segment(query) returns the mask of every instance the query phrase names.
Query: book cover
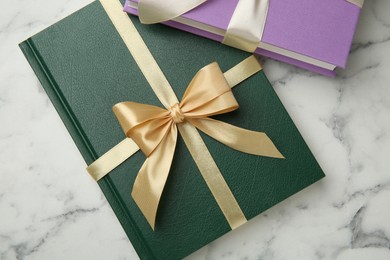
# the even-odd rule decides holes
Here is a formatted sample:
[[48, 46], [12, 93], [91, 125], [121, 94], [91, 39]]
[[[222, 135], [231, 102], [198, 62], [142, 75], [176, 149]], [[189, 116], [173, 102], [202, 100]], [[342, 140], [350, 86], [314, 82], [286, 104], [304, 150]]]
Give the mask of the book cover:
[[[328, 1], [314, 0], [298, 0], [294, 1], [280, 0], [272, 0], [269, 4], [269, 9], [262, 39], [256, 53], [286, 62], [327, 75], [334, 75], [334, 69], [338, 67], [345, 68], [361, 8], [345, 0], [332, 0]], [[221, 41], [239, 0], [209, 0], [178, 18], [165, 24], [215, 40]], [[137, 0], [127, 0], [123, 10], [133, 14], [137, 14]]]
[[[96, 1], [20, 44], [22, 50], [52, 102], [88, 165], [125, 138], [112, 109], [113, 105], [123, 101], [130, 101], [161, 106], [158, 100], [99, 1]], [[274, 205], [324, 177], [323, 172], [262, 71], [232, 89], [240, 107], [237, 111], [214, 117], [225, 122], [248, 129], [266, 132], [286, 158], [282, 160], [245, 154], [227, 147], [201, 133], [203, 139], [248, 220], [258, 215]], [[183, 141], [179, 136], [171, 170], [158, 211], [156, 226], [153, 231], [130, 195], [135, 178], [146, 157], [142, 152], [138, 152], [102, 179], [98, 183], [141, 259], [181, 259], [228, 232], [230, 228], [197, 168]], [[137, 18], [131, 17], [133, 22], [180, 99], [192, 78], [200, 68], [214, 61], [218, 62], [222, 70], [226, 71], [246, 58], [249, 54], [191, 34], [185, 33], [160, 25], [146, 27], [140, 24]], [[57, 155], [62, 156], [60, 148]]]

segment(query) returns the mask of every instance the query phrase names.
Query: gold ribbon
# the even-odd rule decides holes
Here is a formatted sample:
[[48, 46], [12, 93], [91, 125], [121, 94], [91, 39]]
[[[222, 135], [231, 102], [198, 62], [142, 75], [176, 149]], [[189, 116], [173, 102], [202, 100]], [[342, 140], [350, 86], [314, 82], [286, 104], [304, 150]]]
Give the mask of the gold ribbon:
[[127, 15], [122, 12], [122, 8], [119, 1], [113, 0], [99, 0], [155, 93], [166, 109], [144, 104], [129, 102], [120, 103], [115, 105], [113, 110], [126, 134], [127, 138], [88, 167], [88, 172], [97, 180], [116, 167], [140, 148], [147, 157], [136, 178], [132, 193], [133, 198], [150, 225], [154, 229], [158, 206], [171, 166], [177, 139], [178, 129], [202, 175], [232, 229], [236, 228], [246, 222], [246, 218], [221, 174], [213, 159], [196, 128], [228, 146], [240, 151], [257, 155], [279, 158], [284, 158], [265, 133], [250, 131], [208, 117], [236, 110], [238, 106], [230, 87], [249, 77], [262, 68], [253, 55], [224, 74], [216, 63], [212, 63], [199, 71], [191, 81], [180, 103], [171, 87], [136, 29]]

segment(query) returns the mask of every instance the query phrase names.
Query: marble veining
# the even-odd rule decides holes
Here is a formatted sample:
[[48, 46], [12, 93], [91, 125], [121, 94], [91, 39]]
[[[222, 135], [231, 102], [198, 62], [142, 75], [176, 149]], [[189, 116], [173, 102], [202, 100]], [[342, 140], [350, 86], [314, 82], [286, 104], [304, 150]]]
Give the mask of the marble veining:
[[[328, 78], [271, 60], [264, 60], [265, 71], [280, 98], [326, 174], [326, 178], [253, 219], [247, 224], [194, 253], [187, 259], [298, 259], [302, 260], [331, 259], [343, 260], [354, 259], [390, 259], [390, 32], [390, 0], [371, 0], [365, 2], [346, 70], [339, 70], [337, 78]], [[0, 9], [0, 259], [137, 259], [137, 255], [97, 185], [85, 171], [85, 164], [62, 123], [18, 47], [18, 43], [85, 5], [92, 0], [48, 1], [4, 0]]]

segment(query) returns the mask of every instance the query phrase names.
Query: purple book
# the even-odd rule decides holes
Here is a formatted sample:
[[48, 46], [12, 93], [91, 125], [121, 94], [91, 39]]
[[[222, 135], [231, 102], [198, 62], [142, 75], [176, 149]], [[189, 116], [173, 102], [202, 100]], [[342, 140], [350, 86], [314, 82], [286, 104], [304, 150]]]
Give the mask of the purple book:
[[[270, 0], [269, 9], [262, 39], [260, 44], [255, 53], [269, 57], [329, 76], [334, 76], [336, 67], [345, 68], [353, 37], [360, 13], [360, 7], [345, 0]], [[221, 42], [237, 4], [239, 0], [208, 0], [207, 2], [173, 20], [163, 23], [170, 26]], [[126, 12], [137, 15], [137, 0], [127, 0], [124, 8]]]

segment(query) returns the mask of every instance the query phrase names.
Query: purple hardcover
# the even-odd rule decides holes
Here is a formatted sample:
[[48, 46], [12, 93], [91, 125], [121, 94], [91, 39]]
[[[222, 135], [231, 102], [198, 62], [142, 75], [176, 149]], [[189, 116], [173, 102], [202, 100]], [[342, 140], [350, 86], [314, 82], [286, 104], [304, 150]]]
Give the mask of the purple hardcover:
[[[359, 7], [345, 0], [270, 0], [270, 4], [266, 23], [262, 39], [262, 42], [313, 58], [317, 60], [332, 64], [338, 67], [345, 68], [350, 48], [360, 12]], [[226, 30], [232, 15], [239, 0], [208, 0], [207, 2], [181, 16], [183, 17], [198, 22], [212, 26], [219, 29]], [[255, 53], [279, 60], [326, 75], [333, 76], [335, 72], [278, 54], [273, 52], [258, 48]], [[218, 41], [222, 41], [222, 36], [211, 33], [172, 21], [167, 21], [167, 25]], [[129, 6], [130, 1], [135, 2], [139, 0], [127, 0], [124, 10], [129, 13], [137, 15], [137, 10]]]

